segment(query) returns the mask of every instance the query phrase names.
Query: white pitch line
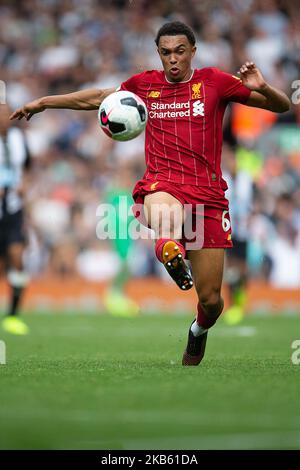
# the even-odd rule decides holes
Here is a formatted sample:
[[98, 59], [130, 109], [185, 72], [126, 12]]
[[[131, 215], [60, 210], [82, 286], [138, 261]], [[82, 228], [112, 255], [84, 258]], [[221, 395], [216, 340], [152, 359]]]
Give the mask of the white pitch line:
[[164, 438], [164, 437], [152, 439], [118, 439], [124, 446], [125, 450], [154, 449], [170, 449], [191, 450], [195, 449], [200, 450], [210, 450], [214, 449], [227, 450], [258, 449], [300, 449], [300, 431], [295, 431], [283, 432], [279, 430], [267, 432], [230, 433], [195, 436], [177, 436], [173, 438]]
[[216, 336], [237, 337], [235, 336], [242, 337], [251, 337], [256, 335], [257, 333], [257, 328], [250, 326], [230, 326], [228, 327], [221, 327], [216, 329], [213, 333]]
[[66, 445], [59, 445], [59, 449], [67, 448], [78, 449], [82, 448], [99, 449], [111, 448], [112, 444], [116, 445], [118, 449], [129, 450], [243, 450], [296, 449], [300, 449], [300, 430], [284, 432], [276, 431], [215, 434], [168, 437], [146, 438], [123, 439], [118, 436], [106, 440], [100, 439], [96, 439], [85, 441], [70, 442]]

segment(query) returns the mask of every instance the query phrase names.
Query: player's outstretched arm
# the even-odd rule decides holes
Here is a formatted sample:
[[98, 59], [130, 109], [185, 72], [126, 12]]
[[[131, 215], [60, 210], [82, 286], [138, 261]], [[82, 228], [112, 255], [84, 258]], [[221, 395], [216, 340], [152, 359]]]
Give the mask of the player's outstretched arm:
[[32, 116], [45, 110], [45, 109], [56, 108], [60, 108], [78, 110], [93, 110], [98, 109], [103, 100], [109, 95], [115, 91], [115, 88], [101, 90], [97, 89], [88, 89], [63, 95], [45, 96], [28, 103], [22, 107], [19, 108], [11, 114], [10, 119], [16, 119], [21, 120], [24, 116], [28, 122]]
[[247, 62], [242, 65], [239, 71], [239, 74], [243, 84], [252, 91], [248, 100], [245, 104], [249, 106], [261, 108], [280, 113], [288, 111], [290, 108], [290, 100], [286, 94], [280, 90], [268, 84], [260, 71], [253, 62]]

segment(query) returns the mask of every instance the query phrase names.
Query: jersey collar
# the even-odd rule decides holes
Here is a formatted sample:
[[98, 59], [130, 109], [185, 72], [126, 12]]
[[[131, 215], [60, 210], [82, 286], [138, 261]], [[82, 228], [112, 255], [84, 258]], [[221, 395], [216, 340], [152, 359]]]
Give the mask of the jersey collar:
[[167, 79], [166, 75], [165, 74], [165, 79], [169, 84], [173, 84], [176, 85], [174, 84], [188, 83], [193, 77], [194, 73], [194, 69], [192, 69], [192, 72], [190, 78], [187, 80], [179, 82], [172, 82]]

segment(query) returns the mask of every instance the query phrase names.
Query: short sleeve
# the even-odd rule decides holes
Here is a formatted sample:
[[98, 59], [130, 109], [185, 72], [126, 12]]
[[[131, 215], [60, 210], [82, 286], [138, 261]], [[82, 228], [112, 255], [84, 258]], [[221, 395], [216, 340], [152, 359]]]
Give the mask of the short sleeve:
[[137, 93], [138, 86], [144, 74], [142, 73], [134, 75], [125, 81], [121, 83], [120, 87], [116, 90], [124, 90], [129, 91], [135, 93]]
[[220, 98], [226, 101], [230, 101], [242, 103], [246, 103], [252, 91], [243, 84], [240, 78], [230, 74], [221, 71], [215, 68], [215, 80], [216, 80]]

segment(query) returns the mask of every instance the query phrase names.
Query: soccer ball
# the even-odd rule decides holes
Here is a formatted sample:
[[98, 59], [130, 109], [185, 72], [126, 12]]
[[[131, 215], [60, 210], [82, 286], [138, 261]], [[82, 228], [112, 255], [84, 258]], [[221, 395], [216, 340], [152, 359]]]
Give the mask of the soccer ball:
[[99, 108], [98, 117], [99, 122], [102, 129], [108, 136], [117, 141], [128, 141], [138, 136], [145, 128], [147, 121], [148, 115], [146, 106], [142, 99], [133, 93], [128, 91], [118, 91], [111, 94], [103, 100]]

